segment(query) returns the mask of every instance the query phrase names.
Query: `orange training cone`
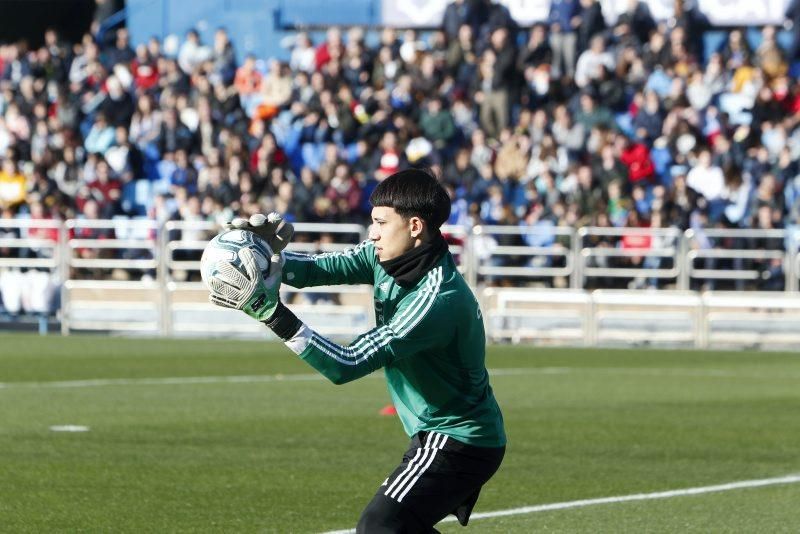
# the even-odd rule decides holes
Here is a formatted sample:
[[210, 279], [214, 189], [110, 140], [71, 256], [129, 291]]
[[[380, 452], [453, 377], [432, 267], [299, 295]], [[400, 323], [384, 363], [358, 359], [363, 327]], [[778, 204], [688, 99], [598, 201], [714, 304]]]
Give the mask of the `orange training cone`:
[[397, 411], [395, 407], [391, 404], [388, 404], [379, 411], [379, 414], [383, 416], [390, 416], [397, 415]]

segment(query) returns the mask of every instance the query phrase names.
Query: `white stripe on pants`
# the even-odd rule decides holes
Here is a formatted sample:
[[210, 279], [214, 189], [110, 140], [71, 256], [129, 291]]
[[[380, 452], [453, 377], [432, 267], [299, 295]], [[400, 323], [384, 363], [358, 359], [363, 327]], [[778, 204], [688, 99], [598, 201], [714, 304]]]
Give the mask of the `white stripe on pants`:
[[437, 451], [442, 449], [447, 440], [447, 436], [431, 432], [426, 437], [424, 446], [417, 449], [415, 455], [407, 465], [405, 469], [392, 483], [383, 494], [400, 502], [410, 489], [422, 475], [431, 465], [436, 455]]

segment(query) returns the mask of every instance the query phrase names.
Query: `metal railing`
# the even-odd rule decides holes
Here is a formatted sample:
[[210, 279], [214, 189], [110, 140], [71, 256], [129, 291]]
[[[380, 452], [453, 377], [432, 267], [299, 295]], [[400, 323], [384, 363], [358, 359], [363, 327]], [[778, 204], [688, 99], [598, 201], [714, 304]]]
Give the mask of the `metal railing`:
[[490, 282], [500, 277], [531, 279], [545, 279], [553, 283], [553, 279], [557, 277], [567, 279], [575, 273], [575, 261], [573, 249], [574, 237], [574, 229], [566, 227], [544, 226], [487, 226], [474, 226], [472, 231], [470, 248], [472, 253], [471, 264], [468, 280], [474, 285]]
[[794, 267], [791, 248], [786, 247], [787, 231], [781, 230], [728, 229], [706, 229], [701, 231], [687, 230], [685, 237], [688, 247], [685, 261], [687, 276], [690, 281], [699, 280], [711, 283], [721, 280], [729, 280], [734, 282], [738, 289], [743, 289], [746, 281], [754, 282], [758, 288], [788, 289], [787, 282], [793, 278]]
[[62, 226], [58, 221], [33, 219], [0, 219], [0, 227], [10, 231], [11, 236], [0, 238], [0, 268], [25, 268], [46, 269], [54, 272], [59, 269], [61, 260], [60, 255], [62, 251], [60, 244]]
[[585, 288], [587, 279], [606, 278], [630, 278], [644, 285], [655, 286], [659, 281], [668, 280], [678, 284], [681, 273], [681, 264], [678, 260], [683, 242], [680, 231], [672, 228], [616, 228], [584, 227], [577, 230], [576, 248], [576, 257], [579, 258], [578, 268], [572, 288]]
[[200, 259], [203, 250], [208, 243], [219, 230], [219, 226], [215, 223], [204, 221], [169, 221], [164, 224], [163, 233], [164, 238], [163, 271], [168, 283], [178, 278], [182, 281], [187, 279], [189, 273], [194, 273], [199, 277]]
[[90, 278], [97, 278], [98, 272], [117, 269], [124, 271], [138, 270], [152, 271], [151, 277], [156, 278], [159, 265], [160, 244], [158, 240], [160, 233], [159, 225], [155, 221], [122, 219], [118, 220], [97, 220], [71, 219], [64, 222], [67, 234], [64, 260], [71, 277], [76, 273], [89, 274]]
[[[697, 346], [718, 343], [728, 330], [735, 339], [749, 336], [732, 330], [736, 314], [748, 312], [735, 302], [778, 313], [775, 323], [785, 325], [777, 333], [761, 325], [763, 340], [790, 339], [786, 324], [794, 324], [793, 306], [800, 284], [800, 230], [705, 230], [701, 233], [668, 229], [525, 227], [478, 226], [442, 228], [461, 272], [483, 301], [489, 331], [493, 337], [518, 340], [553, 335], [589, 344], [613, 342], [619, 338], [655, 341], [662, 337], [686, 341], [690, 337]], [[202, 249], [219, 228], [214, 223], [171, 221], [161, 225], [149, 220], [84, 220], [52, 221], [0, 219], [0, 272], [45, 271], [60, 288], [62, 330], [112, 330], [184, 335], [214, 330], [252, 335], [253, 326], [231, 315], [202, 319], [220, 313], [206, 302], [207, 293], [199, 278], [199, 260]], [[371, 290], [366, 286], [359, 288], [318, 288], [296, 291], [287, 287], [299, 312], [327, 325], [327, 332], [336, 336], [355, 331], [372, 320]], [[361, 225], [299, 224], [290, 250], [309, 253], [339, 251], [367, 238], [367, 228]], [[604, 280], [656, 281], [660, 290], [646, 292], [584, 291]], [[763, 288], [767, 273], [778, 278], [770, 293], [736, 293], [723, 299], [718, 289]], [[577, 294], [530, 287], [555, 286], [557, 280]], [[637, 334], [624, 326], [635, 319], [646, 324]], [[494, 288], [495, 282], [510, 280], [520, 288]], [[714, 288], [709, 294], [688, 290]], [[777, 304], [770, 309], [770, 295]]]
[[[783, 281], [777, 289], [797, 292], [800, 286], [800, 230], [768, 230], [708, 229], [700, 235], [693, 230], [635, 228], [478, 226], [471, 229], [447, 225], [443, 229], [460, 270], [472, 285], [492, 285], [497, 279], [509, 279], [518, 284], [564, 279], [572, 289], [590, 288], [599, 279], [623, 279], [656, 281], [659, 288], [687, 290], [707, 281], [727, 282], [730, 289], [759, 289], [768, 274], [775, 274]], [[212, 222], [169, 221], [160, 226], [151, 220], [69, 220], [64, 222], [0, 219], [0, 228], [15, 229], [18, 235], [0, 239], [0, 267], [61, 269], [63, 278], [90, 278], [143, 276], [165, 282], [187, 280], [187, 272], [198, 281], [199, 258], [207, 242], [220, 228]], [[366, 238], [368, 228], [355, 224], [320, 224], [298, 223], [289, 250], [314, 254], [342, 250]]]

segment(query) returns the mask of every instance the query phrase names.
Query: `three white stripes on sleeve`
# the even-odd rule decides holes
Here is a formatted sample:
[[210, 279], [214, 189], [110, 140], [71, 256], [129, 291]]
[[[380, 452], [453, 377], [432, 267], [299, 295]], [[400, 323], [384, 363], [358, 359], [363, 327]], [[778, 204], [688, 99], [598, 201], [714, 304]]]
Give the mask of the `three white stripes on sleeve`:
[[426, 437], [423, 447], [417, 449], [415, 455], [407, 465], [403, 472], [401, 472], [389, 486], [383, 494], [401, 503], [405, 496], [414, 485], [432, 464], [438, 451], [442, 449], [447, 442], [448, 436], [433, 432], [429, 432]]

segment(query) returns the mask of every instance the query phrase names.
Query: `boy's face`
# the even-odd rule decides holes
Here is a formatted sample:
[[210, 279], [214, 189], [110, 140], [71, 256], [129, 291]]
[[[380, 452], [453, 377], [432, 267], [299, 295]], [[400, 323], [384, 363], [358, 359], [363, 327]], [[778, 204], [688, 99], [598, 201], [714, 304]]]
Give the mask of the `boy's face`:
[[406, 219], [398, 214], [394, 208], [380, 206], [372, 208], [372, 224], [369, 230], [369, 239], [373, 241], [379, 261], [386, 261], [396, 258], [415, 247], [422, 233], [422, 221], [417, 216]]

